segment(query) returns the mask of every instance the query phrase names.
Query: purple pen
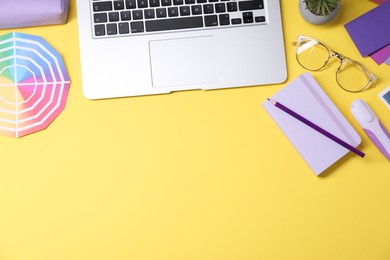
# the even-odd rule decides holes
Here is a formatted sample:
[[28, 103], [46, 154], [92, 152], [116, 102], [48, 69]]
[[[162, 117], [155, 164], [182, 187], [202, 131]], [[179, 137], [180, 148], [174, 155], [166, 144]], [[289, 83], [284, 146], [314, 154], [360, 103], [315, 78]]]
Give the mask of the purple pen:
[[281, 110], [298, 120], [310, 127], [316, 131], [322, 134], [340, 145], [353, 152], [363, 158], [365, 155], [364, 153], [337, 137], [320, 127], [307, 119], [288, 108], [279, 102], [276, 101], [271, 99], [268, 99], [272, 104]]

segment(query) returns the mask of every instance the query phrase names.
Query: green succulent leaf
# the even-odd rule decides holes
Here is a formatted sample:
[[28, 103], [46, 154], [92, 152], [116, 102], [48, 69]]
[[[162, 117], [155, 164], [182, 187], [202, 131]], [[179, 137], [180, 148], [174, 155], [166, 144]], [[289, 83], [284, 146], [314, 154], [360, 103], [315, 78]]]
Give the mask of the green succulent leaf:
[[304, 0], [308, 9], [313, 13], [319, 15], [325, 16], [330, 14], [338, 5], [339, 4], [339, 0]]

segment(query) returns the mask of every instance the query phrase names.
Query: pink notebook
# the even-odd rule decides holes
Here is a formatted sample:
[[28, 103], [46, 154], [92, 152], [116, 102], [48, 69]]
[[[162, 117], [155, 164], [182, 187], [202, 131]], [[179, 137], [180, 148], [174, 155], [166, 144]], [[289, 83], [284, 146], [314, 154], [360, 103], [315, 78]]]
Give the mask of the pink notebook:
[[[356, 148], [361, 142], [361, 138], [358, 134], [322, 89], [310, 73], [304, 73], [270, 98], [279, 102], [329, 132]], [[315, 174], [319, 175], [328, 168], [349, 152], [349, 150], [306, 125], [274, 106], [268, 100], [263, 103], [263, 106], [284, 133], [289, 140]]]

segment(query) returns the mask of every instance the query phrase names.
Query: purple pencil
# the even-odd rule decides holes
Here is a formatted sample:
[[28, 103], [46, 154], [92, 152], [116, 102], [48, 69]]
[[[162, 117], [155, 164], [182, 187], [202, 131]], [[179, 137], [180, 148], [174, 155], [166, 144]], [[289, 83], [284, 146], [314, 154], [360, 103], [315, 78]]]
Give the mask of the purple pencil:
[[337, 143], [353, 152], [363, 158], [365, 155], [364, 153], [347, 143], [332, 134], [315, 124], [285, 106], [279, 102], [276, 101], [268, 98], [268, 99], [272, 104], [286, 113], [300, 121], [320, 133]]

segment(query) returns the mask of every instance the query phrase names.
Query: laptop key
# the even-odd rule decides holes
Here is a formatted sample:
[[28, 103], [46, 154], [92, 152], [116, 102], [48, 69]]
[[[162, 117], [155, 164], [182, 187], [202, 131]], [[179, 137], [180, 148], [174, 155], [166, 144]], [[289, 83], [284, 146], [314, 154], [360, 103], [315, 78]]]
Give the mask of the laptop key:
[[107, 22], [107, 14], [105, 13], [98, 13], [94, 14], [94, 22], [97, 23], [103, 23]]
[[100, 25], [96, 25], [94, 26], [95, 30], [95, 36], [102, 36], [106, 35], [105, 25], [103, 24], [98, 24]]
[[133, 10], [132, 14], [133, 16], [133, 20], [139, 20], [143, 19], [143, 14], [142, 10]]
[[145, 21], [145, 24], [146, 32], [165, 31], [170, 30], [185, 29], [194, 28], [198, 28], [203, 27], [203, 20], [201, 16], [195, 16], [193, 17], [175, 18], [171, 19], [151, 20]]
[[238, 2], [228, 2], [227, 5], [228, 12], [234, 12], [238, 10], [237, 3]]
[[134, 0], [126, 0], [126, 8], [129, 9], [135, 9], [136, 7], [136, 1]]
[[253, 13], [251, 12], [243, 12], [243, 22], [246, 23], [253, 23]]
[[137, 33], [144, 32], [144, 25], [142, 21], [138, 21], [136, 22], [132, 22], [130, 23], [131, 33]]
[[157, 8], [156, 11], [156, 17], [159, 18], [163, 18], [167, 17], [167, 13], [166, 8]]
[[242, 23], [242, 19], [240, 18], [235, 18], [231, 20], [231, 23], [234, 24], [241, 24]]
[[254, 0], [250, 1], [240, 1], [239, 4], [239, 10], [242, 11], [246, 11], [259, 9], [263, 9], [264, 7], [263, 0]]
[[209, 14], [214, 13], [214, 5], [212, 4], [207, 4], [203, 5], [203, 10], [204, 14]]
[[119, 12], [110, 12], [109, 15], [109, 20], [110, 22], [114, 22], [119, 21]]
[[93, 4], [93, 8], [94, 12], [111, 11], [113, 9], [112, 4], [112, 2], [106, 1], [102, 2], [94, 2]]
[[172, 5], [172, 1], [170, 0], [162, 0], [162, 6], [168, 6]]
[[107, 24], [107, 35], [116, 35], [117, 33], [117, 27], [116, 23], [110, 23], [112, 24]]
[[124, 1], [122, 0], [120, 1], [114, 1], [114, 9], [117, 10], [123, 10], [124, 8]]
[[168, 9], [168, 16], [171, 17], [177, 17], [179, 14], [178, 7], [171, 7], [169, 8]]
[[265, 22], [265, 16], [257, 16], [259, 17], [255, 17], [255, 22]]
[[154, 9], [145, 9], [144, 11], [144, 15], [145, 19], [151, 19], [155, 18], [155, 16]]
[[180, 9], [180, 15], [182, 16], [186, 16], [190, 15], [190, 7], [188, 6], [181, 6]]
[[148, 1], [146, 0], [139, 0], [137, 1], [138, 7], [139, 8], [147, 8], [148, 6]]
[[129, 11], [122, 11], [121, 14], [121, 19], [122, 21], [126, 21], [131, 20], [131, 12]]
[[129, 23], [125, 22], [121, 23], [118, 24], [119, 34], [128, 34], [129, 32]]
[[230, 25], [230, 19], [229, 14], [220, 14], [219, 17], [219, 22], [221, 26], [224, 25]]
[[192, 14], [195, 15], [202, 14], [202, 9], [201, 5], [193, 5], [191, 6]]
[[215, 4], [215, 7], [216, 13], [222, 13], [226, 12], [226, 8], [224, 3], [219, 3]]
[[159, 0], [150, 0], [149, 2], [149, 6], [152, 7], [159, 7], [160, 5], [160, 4]]
[[209, 15], [204, 17], [205, 22], [205, 26], [207, 27], [216, 26], [218, 25], [217, 16], [218, 15]]

